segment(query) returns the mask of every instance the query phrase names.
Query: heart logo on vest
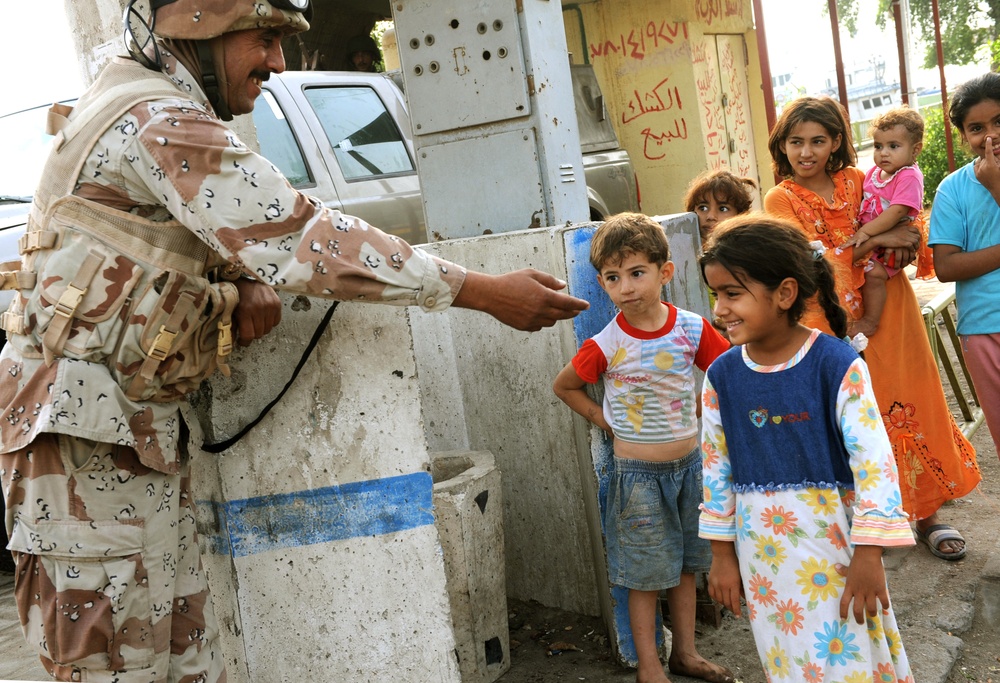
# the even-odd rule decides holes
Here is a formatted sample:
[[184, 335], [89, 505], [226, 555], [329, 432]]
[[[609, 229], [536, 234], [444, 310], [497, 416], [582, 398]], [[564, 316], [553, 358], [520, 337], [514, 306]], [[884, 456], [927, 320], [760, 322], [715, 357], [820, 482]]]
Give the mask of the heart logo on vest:
[[768, 417], [768, 413], [766, 409], [761, 408], [759, 409], [751, 410], [749, 414], [751, 422], [757, 427], [761, 429], [767, 421]]

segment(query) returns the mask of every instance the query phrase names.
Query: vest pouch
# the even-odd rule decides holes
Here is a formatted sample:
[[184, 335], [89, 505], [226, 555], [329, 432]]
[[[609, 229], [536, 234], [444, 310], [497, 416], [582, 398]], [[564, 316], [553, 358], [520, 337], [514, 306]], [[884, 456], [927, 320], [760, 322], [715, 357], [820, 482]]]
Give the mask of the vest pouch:
[[36, 356], [43, 355], [49, 363], [57, 356], [102, 364], [113, 353], [124, 321], [124, 309], [144, 271], [141, 266], [90, 235], [63, 225], [54, 248], [36, 252], [34, 263], [38, 283], [33, 290], [24, 292], [23, 318], [25, 338], [12, 334], [12, 341], [24, 352]]
[[229, 282], [211, 283], [207, 279], [172, 271], [157, 279], [157, 285], [133, 304], [112, 373], [130, 400], [161, 402], [174, 401], [198, 387], [203, 380], [214, 372], [231, 348], [229, 332], [232, 311], [238, 299], [236, 287]]

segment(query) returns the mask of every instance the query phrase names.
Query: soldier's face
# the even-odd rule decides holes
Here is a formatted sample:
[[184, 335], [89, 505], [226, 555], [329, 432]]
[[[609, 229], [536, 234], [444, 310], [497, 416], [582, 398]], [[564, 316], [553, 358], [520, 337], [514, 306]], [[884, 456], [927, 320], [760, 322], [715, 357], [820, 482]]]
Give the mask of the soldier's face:
[[226, 94], [228, 107], [235, 116], [252, 112], [256, 98], [261, 94], [261, 82], [268, 80], [271, 73], [281, 73], [286, 69], [281, 44], [284, 32], [275, 28], [262, 28], [227, 33], [219, 38], [222, 42], [227, 83]]

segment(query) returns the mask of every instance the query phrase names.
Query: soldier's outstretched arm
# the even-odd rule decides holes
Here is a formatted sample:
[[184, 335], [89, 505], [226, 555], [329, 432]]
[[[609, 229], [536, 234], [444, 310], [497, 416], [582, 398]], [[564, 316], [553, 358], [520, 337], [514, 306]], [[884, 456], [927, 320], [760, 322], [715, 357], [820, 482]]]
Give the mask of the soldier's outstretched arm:
[[454, 301], [454, 306], [482, 311], [488, 313], [503, 323], [518, 330], [535, 331], [554, 325], [557, 321], [571, 318], [590, 306], [587, 301], [558, 292], [566, 287], [566, 283], [547, 273], [531, 269], [524, 269], [500, 275], [490, 275], [468, 270], [465, 280]]
[[586, 302], [559, 292], [566, 284], [548, 274], [528, 268], [501, 275], [468, 272], [459, 265], [434, 256], [357, 218], [323, 206], [321, 202], [295, 190], [273, 164], [249, 149], [219, 121], [180, 100], [151, 103], [134, 108], [130, 115], [145, 124], [135, 127], [134, 138], [126, 140], [124, 157], [141, 184], [135, 194], [152, 198], [144, 203], [162, 202], [167, 211], [238, 269], [275, 289], [325, 298], [419, 306], [426, 311], [441, 311], [452, 305], [486, 312], [518, 330], [535, 331], [572, 317], [588, 306]]

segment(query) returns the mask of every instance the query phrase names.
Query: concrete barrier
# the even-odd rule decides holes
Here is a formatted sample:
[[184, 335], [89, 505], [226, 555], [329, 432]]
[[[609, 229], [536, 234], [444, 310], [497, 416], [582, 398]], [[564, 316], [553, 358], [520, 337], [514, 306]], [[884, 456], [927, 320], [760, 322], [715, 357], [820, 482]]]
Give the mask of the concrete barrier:
[[[193, 457], [193, 481], [208, 575], [222, 632], [230, 680], [243, 682], [354, 681], [460, 681], [444, 565], [433, 515], [433, 480], [421, 421], [419, 394], [407, 309], [368, 304], [340, 305], [325, 335], [288, 393], [248, 436], [220, 456], [199, 453]], [[256, 371], [270, 354], [291, 363], [321, 317], [322, 306], [305, 307], [289, 298], [280, 330], [233, 362], [234, 378], [246, 393], [268, 387]], [[241, 409], [240, 396], [222, 391], [217, 383], [212, 410], [227, 414]]]
[[511, 667], [504, 566], [504, 545], [501, 473], [495, 468], [493, 455], [487, 452], [451, 451], [432, 454], [434, 516], [443, 552], [447, 587], [462, 683], [493, 683]]

